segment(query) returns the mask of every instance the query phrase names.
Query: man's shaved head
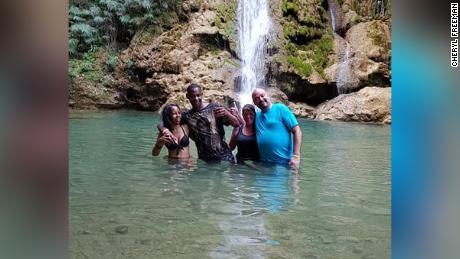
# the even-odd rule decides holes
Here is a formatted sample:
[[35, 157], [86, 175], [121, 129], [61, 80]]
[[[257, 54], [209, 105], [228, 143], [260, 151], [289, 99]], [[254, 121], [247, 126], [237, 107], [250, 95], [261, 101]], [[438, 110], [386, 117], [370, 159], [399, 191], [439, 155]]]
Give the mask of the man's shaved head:
[[270, 108], [272, 103], [265, 90], [261, 88], [257, 88], [253, 90], [252, 94], [252, 98], [255, 105], [263, 111], [265, 111]]

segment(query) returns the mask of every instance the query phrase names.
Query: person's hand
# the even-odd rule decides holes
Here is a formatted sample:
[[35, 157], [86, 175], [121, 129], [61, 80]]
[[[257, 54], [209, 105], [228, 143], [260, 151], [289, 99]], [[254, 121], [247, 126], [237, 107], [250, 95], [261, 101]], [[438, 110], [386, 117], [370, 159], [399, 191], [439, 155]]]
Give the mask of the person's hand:
[[177, 138], [173, 135], [169, 129], [165, 129], [162, 131], [162, 135], [159, 139], [163, 144], [167, 143], [169, 144], [173, 143], [177, 143]]
[[165, 128], [164, 128], [161, 133], [162, 136], [165, 136], [172, 135], [172, 133], [169, 129]]
[[230, 112], [233, 116], [237, 117], [238, 115], [238, 109], [236, 107], [232, 107], [230, 108]]
[[226, 108], [222, 107], [218, 107], [214, 109], [214, 113], [216, 117], [228, 117], [229, 114], [230, 116], [230, 113]]
[[300, 155], [297, 155], [295, 153], [289, 162], [290, 167], [293, 169], [299, 169], [300, 163]]

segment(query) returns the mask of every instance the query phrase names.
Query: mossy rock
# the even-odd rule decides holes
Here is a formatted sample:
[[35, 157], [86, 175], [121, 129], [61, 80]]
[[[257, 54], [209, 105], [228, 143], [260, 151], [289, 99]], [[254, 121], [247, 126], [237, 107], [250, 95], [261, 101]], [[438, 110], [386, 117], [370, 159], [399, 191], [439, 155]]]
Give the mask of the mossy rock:
[[324, 31], [320, 29], [312, 27], [303, 26], [295, 27], [287, 26], [283, 28], [283, 30], [285, 37], [289, 39], [290, 41], [295, 42], [300, 44], [304, 44], [312, 40], [321, 38], [324, 33]]
[[306, 61], [301, 59], [301, 58], [290, 55], [290, 56], [287, 57], [287, 60], [288, 64], [292, 65], [298, 74], [302, 76], [303, 77], [308, 77], [311, 75], [312, 71], [312, 66], [308, 63], [304, 62]]
[[[309, 39], [306, 44], [298, 44], [295, 42], [290, 41], [285, 44], [284, 47], [288, 54], [288, 55], [302, 59], [307, 63], [313, 67], [319, 74], [323, 76], [323, 72], [325, 68], [329, 66], [329, 57], [333, 52], [333, 37], [331, 31], [327, 31], [325, 32], [321, 32], [322, 34], [319, 38]], [[309, 69], [301, 68], [306, 66], [304, 66], [297, 65], [296, 71], [305, 71], [300, 73], [303, 76], [311, 73], [304, 73]], [[292, 66], [295, 63], [299, 64], [299, 62], [295, 62], [291, 57], [290, 62]]]
[[374, 44], [385, 49], [387, 52], [389, 48], [389, 47], [387, 42], [384, 37], [384, 35], [382, 32], [385, 30], [384, 25], [385, 24], [375, 21], [370, 24], [369, 29], [367, 36], [372, 39], [373, 43]]
[[292, 17], [300, 24], [315, 27], [324, 27], [324, 24], [327, 20], [327, 16], [325, 11], [321, 4], [321, 0], [283, 0], [281, 4], [281, 9], [284, 17]]
[[113, 76], [113, 68], [117, 66], [118, 62], [118, 58], [117, 54], [107, 49], [101, 48], [98, 50], [85, 53], [81, 59], [69, 59], [69, 72], [68, 70], [69, 80], [69, 103], [76, 108], [93, 108], [100, 104], [115, 104], [114, 96], [115, 90], [113, 85], [114, 81]]
[[215, 11], [216, 9], [216, 15], [214, 19], [214, 25], [218, 28], [220, 35], [221, 33], [228, 42], [229, 40], [230, 49], [236, 50], [236, 16], [238, 1], [236, 0], [227, 0], [216, 6]]
[[108, 72], [105, 66], [108, 61], [113, 58], [115, 54], [111, 54], [110, 51], [101, 48], [101, 49], [94, 51], [90, 51], [84, 54], [81, 59], [69, 59], [69, 70], [68, 72], [71, 79], [79, 76], [83, 78], [90, 83], [102, 83], [104, 72]]
[[281, 5], [281, 9], [284, 16], [292, 16], [297, 17], [297, 14], [299, 10], [299, 6], [295, 3], [288, 0], [283, 0]]

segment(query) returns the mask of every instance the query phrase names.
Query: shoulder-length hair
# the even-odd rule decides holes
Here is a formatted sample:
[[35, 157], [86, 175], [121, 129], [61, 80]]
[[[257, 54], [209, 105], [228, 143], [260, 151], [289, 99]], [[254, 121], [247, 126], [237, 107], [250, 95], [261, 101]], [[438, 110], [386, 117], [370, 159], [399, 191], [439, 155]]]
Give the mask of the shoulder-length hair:
[[170, 130], [171, 131], [173, 130], [172, 113], [173, 108], [176, 107], [180, 112], [180, 108], [175, 104], [167, 104], [164, 108], [162, 112], [162, 116], [163, 126]]

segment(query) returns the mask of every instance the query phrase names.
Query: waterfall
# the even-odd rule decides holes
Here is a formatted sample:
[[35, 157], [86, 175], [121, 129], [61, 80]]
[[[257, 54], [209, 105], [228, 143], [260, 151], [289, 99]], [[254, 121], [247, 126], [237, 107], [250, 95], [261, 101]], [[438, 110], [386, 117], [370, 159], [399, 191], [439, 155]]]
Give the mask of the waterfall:
[[347, 42], [344, 40], [346, 45], [345, 50], [345, 51], [339, 60], [341, 62], [340, 63], [336, 72], [336, 80], [337, 90], [338, 94], [342, 94], [350, 92], [354, 87], [353, 74], [351, 66], [350, 58], [351, 50], [351, 45]]
[[331, 17], [331, 23], [332, 25], [333, 33], [336, 33], [336, 15], [335, 15], [337, 12], [337, 6], [335, 1], [330, 0], [328, 3]]
[[248, 103], [252, 103], [252, 99], [251, 94], [253, 90], [264, 82], [264, 75], [263, 71], [264, 67], [264, 58], [267, 38], [271, 27], [271, 22], [269, 14], [269, 9], [268, 0], [238, 0], [237, 17], [238, 21], [237, 25], [238, 35], [238, 49], [242, 64], [241, 69], [241, 80], [240, 84], [241, 88], [238, 94], [238, 98], [241, 106]]
[[338, 53], [339, 59], [339, 63], [338, 67], [336, 71], [335, 78], [337, 89], [337, 94], [342, 94], [347, 93], [357, 86], [358, 82], [354, 80], [351, 61], [351, 58], [353, 54], [350, 44], [342, 37], [336, 33], [337, 29], [337, 13], [341, 12], [340, 8], [335, 0], [330, 0], [328, 1], [331, 18], [331, 22], [335, 41], [339, 43]]

